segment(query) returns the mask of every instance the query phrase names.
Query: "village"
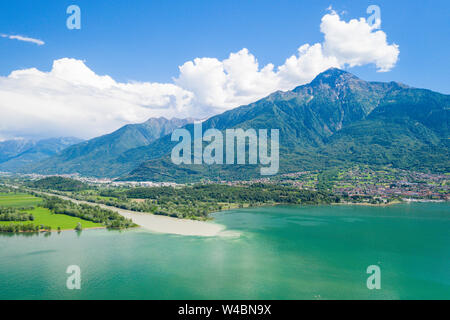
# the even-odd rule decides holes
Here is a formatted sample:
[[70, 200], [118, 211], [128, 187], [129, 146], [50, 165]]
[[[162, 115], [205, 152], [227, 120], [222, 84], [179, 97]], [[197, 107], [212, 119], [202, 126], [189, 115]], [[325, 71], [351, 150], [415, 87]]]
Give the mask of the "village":
[[446, 174], [440, 174], [422, 173], [386, 167], [374, 169], [368, 166], [356, 166], [349, 169], [343, 169], [325, 173], [315, 172], [300, 172], [293, 174], [287, 174], [282, 177], [282, 181], [298, 186], [304, 189], [315, 190], [326, 189], [337, 195], [362, 199], [367, 198], [378, 199], [385, 202], [389, 199], [401, 199], [407, 201], [411, 199], [448, 201], [450, 197], [450, 175]]
[[264, 178], [245, 181], [221, 181], [221, 184], [236, 185], [262, 183], [267, 184], [288, 184], [296, 186], [300, 189], [315, 191], [322, 190], [359, 202], [385, 203], [399, 200], [408, 201], [449, 201], [450, 197], [450, 174], [441, 174], [423, 173], [393, 168], [389, 166], [379, 168], [375, 168], [364, 165], [349, 168], [326, 171], [303, 171], [285, 174], [274, 178]]

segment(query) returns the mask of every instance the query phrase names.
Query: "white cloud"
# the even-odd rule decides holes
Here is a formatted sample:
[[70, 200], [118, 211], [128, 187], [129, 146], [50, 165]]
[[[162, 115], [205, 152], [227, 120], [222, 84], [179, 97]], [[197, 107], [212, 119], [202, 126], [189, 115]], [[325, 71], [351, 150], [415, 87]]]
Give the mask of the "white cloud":
[[342, 65], [337, 57], [325, 55], [323, 51], [323, 45], [319, 43], [312, 45], [306, 44], [301, 46], [298, 50], [298, 55], [294, 55], [287, 59], [284, 65], [280, 66], [277, 74], [280, 79], [282, 85], [280, 89], [285, 90], [291, 89], [296, 86], [309, 82], [318, 74], [331, 67], [342, 67]]
[[288, 90], [309, 82], [318, 74], [331, 67], [351, 67], [369, 64], [374, 64], [380, 72], [390, 71], [398, 60], [399, 50], [396, 44], [389, 45], [386, 40], [386, 34], [380, 30], [376, 30], [368, 24], [364, 18], [347, 22], [341, 20], [338, 14], [332, 10], [322, 18], [320, 28], [324, 36], [324, 43], [306, 44], [299, 47], [297, 54], [286, 59], [285, 63], [277, 68], [272, 64], [260, 67], [256, 58], [245, 48], [236, 53], [231, 53], [229, 57], [223, 61], [213, 58], [197, 58], [184, 64], [180, 68], [180, 75], [175, 80], [176, 84], [194, 93], [196, 105], [208, 110], [218, 112], [255, 101], [277, 90]]
[[374, 63], [380, 72], [385, 72], [391, 70], [397, 62], [399, 52], [398, 45], [394, 44], [390, 45], [387, 42], [385, 33], [380, 30], [375, 30], [375, 26], [370, 26], [364, 18], [360, 18], [359, 20], [353, 19], [348, 22], [342, 21], [336, 13], [333, 12], [322, 17], [321, 32], [325, 34], [325, 39], [323, 49], [325, 55], [331, 57], [336, 57], [341, 65], [347, 65], [351, 67]]
[[141, 122], [149, 117], [163, 114], [167, 116], [176, 116], [178, 111], [192, 100], [192, 93], [172, 84], [148, 83], [118, 83], [108, 76], [100, 76], [91, 71], [82, 61], [64, 58], [55, 61], [51, 72], [42, 72], [36, 69], [29, 69], [14, 71], [7, 77], [0, 77], [0, 131], [3, 135], [12, 136], [75, 136], [87, 138], [102, 134], [116, 129], [126, 123]]
[[196, 106], [201, 107], [203, 111], [207, 111], [215, 113], [254, 101], [278, 89], [278, 82], [279, 80], [273, 70], [274, 66], [270, 64], [261, 69], [255, 57], [245, 48], [236, 53], [231, 53], [228, 59], [221, 61], [214, 58], [199, 58], [187, 62], [180, 67], [180, 73], [179, 77], [175, 79], [175, 83], [179, 86], [193, 92]]
[[0, 34], [0, 37], [11, 39], [13, 39], [21, 41], [33, 43], [39, 45], [44, 45], [45, 43], [44, 41], [37, 39], [19, 35], [14, 35]]
[[28, 136], [77, 136], [83, 138], [88, 138], [109, 132], [127, 123], [141, 122], [152, 116], [203, 118], [259, 99], [277, 90], [288, 90], [310, 81], [319, 73], [331, 67], [350, 67], [368, 64], [374, 64], [379, 71], [387, 71], [393, 68], [398, 58], [399, 50], [397, 45], [387, 43], [385, 32], [370, 27], [364, 19], [345, 21], [341, 20], [337, 13], [331, 11], [322, 18], [320, 28], [325, 37], [323, 43], [307, 44], [300, 46], [297, 53], [286, 59], [285, 63], [277, 67], [272, 64], [260, 66], [256, 58], [245, 48], [236, 53], [231, 53], [227, 59], [221, 61], [215, 58], [197, 58], [180, 66], [178, 75], [172, 83], [158, 83], [140, 82], [120, 83], [108, 76], [100, 76], [87, 67], [83, 61], [66, 58], [54, 61], [51, 72], [43, 72], [33, 68], [15, 71], [6, 77], [0, 77], [0, 133], [1, 137]]

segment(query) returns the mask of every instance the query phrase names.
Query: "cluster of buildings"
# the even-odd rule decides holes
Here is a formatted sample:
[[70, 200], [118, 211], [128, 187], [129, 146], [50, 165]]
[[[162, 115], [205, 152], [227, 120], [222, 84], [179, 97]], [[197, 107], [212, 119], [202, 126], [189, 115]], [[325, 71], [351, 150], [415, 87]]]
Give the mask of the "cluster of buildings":
[[[356, 166], [349, 169], [340, 169], [332, 173], [324, 174], [318, 171], [304, 171], [285, 174], [278, 177], [266, 177], [245, 181], [209, 181], [203, 183], [218, 183], [233, 186], [259, 183], [272, 184], [280, 183], [293, 185], [301, 189], [314, 190], [325, 189], [336, 194], [352, 197], [379, 199], [385, 201], [389, 199], [397, 199], [412, 200], [416, 199], [446, 201], [450, 201], [450, 174], [442, 174], [422, 173], [385, 167], [376, 169], [367, 166]], [[62, 175], [60, 176], [76, 179], [85, 183], [119, 187], [158, 187], [165, 186], [180, 187], [184, 185], [171, 182], [160, 182], [144, 181], [140, 182], [130, 181], [117, 181], [109, 179], [89, 178], [76, 175]], [[41, 175], [31, 174], [27, 178], [36, 179], [46, 177]]]
[[302, 172], [294, 174], [290, 174], [287, 179], [294, 185], [300, 188], [318, 190], [319, 184], [324, 183], [329, 186], [329, 190], [336, 194], [345, 195], [351, 197], [377, 197], [383, 199], [389, 199], [396, 198], [409, 199], [450, 200], [450, 175], [444, 174], [440, 174], [422, 173], [404, 170], [390, 168], [378, 169], [374, 169], [364, 166], [344, 170], [340, 170], [334, 175], [326, 181], [321, 180], [320, 172]]
[[266, 178], [256, 179], [249, 181], [222, 181], [221, 183], [229, 185], [245, 185], [257, 183], [285, 183], [298, 187], [299, 189], [316, 190], [324, 188], [336, 194], [351, 197], [378, 199], [384, 203], [389, 199], [397, 199], [410, 200], [414, 199], [446, 201], [450, 201], [450, 175], [446, 174], [439, 174], [423, 173], [397, 169], [389, 167], [378, 169], [374, 169], [367, 166], [357, 166], [352, 168], [338, 170], [333, 174], [323, 175], [318, 171], [304, 171], [285, 174], [276, 179], [272, 178]]

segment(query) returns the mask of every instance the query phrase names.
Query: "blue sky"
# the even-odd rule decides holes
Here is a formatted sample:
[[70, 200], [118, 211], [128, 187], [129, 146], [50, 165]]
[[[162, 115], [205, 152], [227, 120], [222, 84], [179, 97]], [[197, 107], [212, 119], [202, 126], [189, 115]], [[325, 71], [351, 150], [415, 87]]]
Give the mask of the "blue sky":
[[[88, 138], [111, 131], [126, 123], [141, 122], [152, 116], [206, 117], [254, 101], [276, 90], [287, 90], [310, 81], [313, 75], [326, 67], [338, 64], [365, 80], [396, 81], [449, 94], [449, 58], [450, 2], [442, 0], [426, 1], [382, 1], [222, 0], [167, 0], [149, 1], [101, 0], [45, 1], [15, 0], [0, 2], [0, 140], [20, 136], [74, 136]], [[368, 18], [366, 10], [369, 5], [379, 5], [381, 12], [381, 34], [387, 40], [381, 40], [372, 34], [358, 38], [365, 22], [350, 30], [350, 19]], [[81, 8], [81, 30], [70, 30], [66, 28], [67, 7], [73, 3]], [[305, 50], [317, 59], [309, 71], [309, 61], [300, 62], [299, 46], [309, 44], [313, 47]], [[16, 35], [42, 40], [44, 45], [8, 38]], [[343, 47], [339, 48], [340, 41], [346, 37], [346, 30], [353, 32]], [[334, 47], [326, 57], [322, 56], [330, 44]], [[35, 68], [27, 71], [9, 76], [12, 71]], [[356, 66], [348, 67], [351, 60], [356, 59]], [[348, 47], [352, 48], [349, 56], [344, 52]], [[328, 24], [321, 20], [327, 15], [329, 19]], [[368, 45], [370, 50], [358, 56]], [[345, 28], [336, 34], [334, 28]], [[330, 18], [330, 5], [335, 15]], [[389, 72], [376, 72], [384, 67]], [[288, 57], [295, 65], [287, 65]], [[320, 28], [328, 27], [327, 34]], [[325, 41], [328, 34], [332, 40]]]
[[[366, 8], [372, 3], [381, 7], [382, 28], [388, 36], [388, 40], [400, 45], [400, 58], [395, 68], [387, 73], [376, 73], [373, 65], [350, 70], [367, 80], [397, 80], [414, 86], [428, 88], [450, 94], [448, 76], [450, 69], [449, 57], [450, 1], [337, 1], [265, 0], [249, 1], [245, 0], [145, 1], [103, 0], [47, 1], [15, 0], [0, 2], [0, 33], [18, 34], [45, 40], [45, 46], [37, 46], [22, 42], [0, 38], [0, 75], [6, 75], [13, 70], [32, 67], [42, 70], [49, 70], [54, 59], [69, 57], [85, 60], [87, 65], [98, 74], [107, 74], [120, 81], [134, 80], [166, 82], [178, 74], [178, 66], [196, 57], [209, 57], [226, 58], [228, 54], [245, 47], [256, 56], [261, 64], [272, 63], [279, 65], [303, 43], [313, 43], [321, 40], [319, 26], [320, 20], [329, 4], [338, 12], [345, 11], [343, 18], [367, 17]], [[65, 25], [66, 9], [70, 4], [78, 4], [82, 11], [82, 30], [68, 30]]]

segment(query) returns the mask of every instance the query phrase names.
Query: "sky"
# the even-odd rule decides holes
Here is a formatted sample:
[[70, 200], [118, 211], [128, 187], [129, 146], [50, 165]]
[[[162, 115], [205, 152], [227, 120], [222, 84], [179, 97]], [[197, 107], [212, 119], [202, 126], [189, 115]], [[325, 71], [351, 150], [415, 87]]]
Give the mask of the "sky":
[[[449, 80], [449, 58], [450, 3], [446, 1], [382, 1], [222, 0], [177, 1], [173, 0], [144, 1], [104, 0], [43, 1], [21, 0], [10, 1], [0, 0], [0, 140], [15, 138], [43, 138], [61, 136], [74, 136], [87, 139], [110, 132], [125, 124], [141, 122], [152, 116], [204, 118], [258, 100], [277, 90], [289, 90], [309, 82], [319, 73], [330, 67], [342, 68], [365, 80], [382, 81], [395, 81], [448, 94], [450, 90]], [[81, 29], [67, 29], [67, 19], [72, 15], [66, 11], [71, 4], [80, 7]], [[367, 8], [371, 5], [379, 6], [381, 23], [371, 23]]]

